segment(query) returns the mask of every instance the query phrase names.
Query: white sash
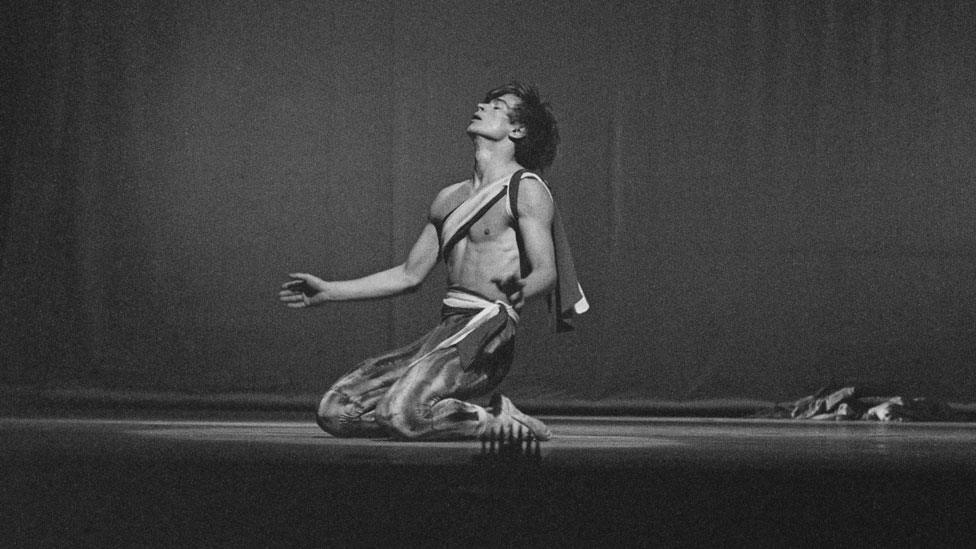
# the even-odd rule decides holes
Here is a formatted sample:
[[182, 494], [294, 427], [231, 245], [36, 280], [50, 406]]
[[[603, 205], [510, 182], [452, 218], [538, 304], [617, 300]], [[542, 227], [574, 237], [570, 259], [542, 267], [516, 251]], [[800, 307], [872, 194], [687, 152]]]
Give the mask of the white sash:
[[435, 349], [441, 349], [455, 345], [489, 320], [495, 317], [503, 311], [517, 323], [519, 319], [519, 315], [511, 305], [503, 301], [491, 301], [469, 293], [455, 290], [449, 290], [443, 302], [448, 307], [463, 309], [481, 309], [478, 313], [471, 318], [461, 330], [449, 338], [441, 342]]
[[441, 239], [442, 245], [446, 245], [460, 228], [479, 212], [482, 207], [506, 187], [509, 178], [505, 177], [491, 184], [485, 186], [476, 193], [467, 199], [447, 216], [441, 228]]

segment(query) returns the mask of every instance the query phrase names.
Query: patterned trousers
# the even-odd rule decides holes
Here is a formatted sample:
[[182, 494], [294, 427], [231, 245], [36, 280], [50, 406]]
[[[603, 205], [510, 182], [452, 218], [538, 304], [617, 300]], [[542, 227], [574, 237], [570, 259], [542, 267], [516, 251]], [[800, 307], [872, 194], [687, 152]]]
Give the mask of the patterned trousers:
[[516, 323], [499, 304], [499, 312], [453, 345], [437, 347], [463, 329], [479, 310], [444, 307], [440, 324], [415, 342], [384, 355], [366, 360], [337, 381], [322, 398], [317, 413], [317, 422], [323, 430], [337, 437], [391, 437], [414, 440], [455, 439], [477, 437], [484, 432], [487, 419], [487, 410], [464, 400], [488, 393], [499, 384], [510, 368], [514, 350]]

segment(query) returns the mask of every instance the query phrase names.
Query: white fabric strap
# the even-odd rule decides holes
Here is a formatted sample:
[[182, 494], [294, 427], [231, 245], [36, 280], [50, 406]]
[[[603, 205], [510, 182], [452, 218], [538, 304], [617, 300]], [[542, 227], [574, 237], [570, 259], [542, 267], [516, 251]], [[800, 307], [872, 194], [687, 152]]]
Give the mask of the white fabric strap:
[[508, 178], [503, 178], [485, 186], [476, 193], [467, 199], [451, 213], [448, 216], [444, 221], [441, 230], [441, 239], [443, 243], [447, 243], [457, 230], [468, 222], [471, 217], [478, 213], [482, 206], [507, 186]]

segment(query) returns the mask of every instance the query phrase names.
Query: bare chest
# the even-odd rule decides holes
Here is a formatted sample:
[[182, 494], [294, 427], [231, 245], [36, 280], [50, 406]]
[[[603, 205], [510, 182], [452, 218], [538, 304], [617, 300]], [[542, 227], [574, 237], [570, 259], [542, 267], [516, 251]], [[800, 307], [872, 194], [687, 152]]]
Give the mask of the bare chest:
[[513, 220], [507, 211], [504, 199], [495, 204], [479, 219], [471, 226], [466, 236], [468, 241], [475, 244], [488, 243], [512, 237]]

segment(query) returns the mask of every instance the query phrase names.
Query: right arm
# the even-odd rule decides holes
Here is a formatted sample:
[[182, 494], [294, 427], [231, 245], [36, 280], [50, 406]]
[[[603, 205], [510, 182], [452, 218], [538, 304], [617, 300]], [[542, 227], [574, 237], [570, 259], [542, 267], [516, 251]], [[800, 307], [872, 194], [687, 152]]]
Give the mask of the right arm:
[[353, 280], [337, 281], [326, 281], [306, 273], [289, 273], [291, 280], [283, 284], [278, 299], [290, 308], [304, 308], [332, 301], [364, 300], [398, 295], [417, 290], [437, 262], [439, 242], [435, 226], [429, 221], [412, 247], [405, 262], [395, 267]]

